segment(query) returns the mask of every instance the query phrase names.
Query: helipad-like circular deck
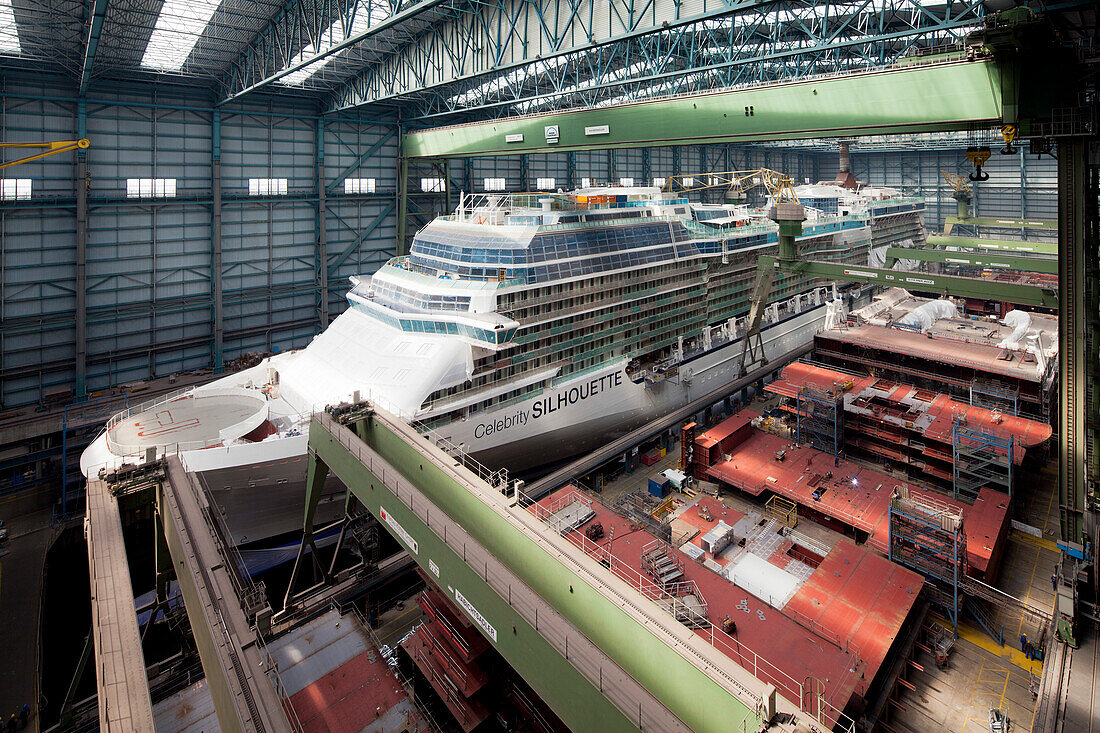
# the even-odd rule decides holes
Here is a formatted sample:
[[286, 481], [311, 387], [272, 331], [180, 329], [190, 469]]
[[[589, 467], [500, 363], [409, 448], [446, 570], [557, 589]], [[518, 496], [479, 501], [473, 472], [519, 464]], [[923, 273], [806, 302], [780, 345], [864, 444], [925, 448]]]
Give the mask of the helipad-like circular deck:
[[268, 418], [268, 405], [263, 395], [243, 389], [217, 389], [192, 392], [164, 401], [145, 406], [140, 412], [122, 413], [108, 423], [107, 440], [110, 451], [116, 455], [142, 455], [150, 448], [161, 450], [191, 450], [220, 445], [248, 434], [262, 424]]

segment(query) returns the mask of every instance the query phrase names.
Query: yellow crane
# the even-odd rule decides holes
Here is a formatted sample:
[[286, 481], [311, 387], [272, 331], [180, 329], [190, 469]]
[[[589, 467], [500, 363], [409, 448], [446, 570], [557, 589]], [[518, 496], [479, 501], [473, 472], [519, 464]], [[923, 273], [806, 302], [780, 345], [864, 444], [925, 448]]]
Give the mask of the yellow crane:
[[966, 219], [969, 215], [969, 205], [972, 199], [972, 190], [967, 178], [959, 174], [954, 173], [941, 169], [941, 174], [945, 181], [950, 185], [953, 190], [952, 197], [958, 202], [957, 209], [957, 217], [960, 219]]
[[798, 198], [794, 192], [792, 180], [789, 176], [770, 169], [762, 168], [748, 171], [727, 171], [710, 173], [703, 175], [684, 175], [672, 176], [667, 179], [663, 190], [667, 192], [682, 193], [717, 188], [722, 188], [739, 197], [743, 197], [747, 191], [757, 186], [763, 186], [775, 203], [798, 203]]
[[38, 148], [42, 151], [15, 160], [0, 163], [0, 170], [36, 160], [56, 154], [79, 149], [86, 149], [91, 146], [87, 137], [75, 140], [16, 143], [0, 142], [0, 148]]

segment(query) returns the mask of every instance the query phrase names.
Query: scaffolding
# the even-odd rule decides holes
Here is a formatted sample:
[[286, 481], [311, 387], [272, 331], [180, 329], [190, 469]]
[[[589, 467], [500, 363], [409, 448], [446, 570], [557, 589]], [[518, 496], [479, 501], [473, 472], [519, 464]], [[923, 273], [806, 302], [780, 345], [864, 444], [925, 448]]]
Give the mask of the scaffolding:
[[978, 406], [1007, 414], [1018, 415], [1019, 407], [1019, 389], [979, 378], [973, 378], [970, 383], [969, 389], [970, 405]]
[[1010, 436], [1003, 437], [969, 427], [962, 419], [956, 419], [952, 429], [954, 497], [972, 503], [976, 500], [981, 488], [986, 487], [1001, 491], [1011, 497], [1012, 493], [1012, 462], [1015, 440]]
[[966, 552], [961, 509], [939, 501], [928, 495], [917, 497], [911, 496], [907, 488], [898, 486], [891, 498], [889, 522], [889, 559], [919, 571], [928, 581], [931, 599], [944, 609], [957, 632], [963, 600], [960, 588], [966, 576]]
[[798, 519], [798, 504], [783, 497], [778, 495], [773, 495], [767, 502], [765, 506], [765, 519], [772, 520], [785, 527], [792, 529], [797, 525]]
[[834, 384], [831, 388], [824, 389], [811, 385], [804, 385], [799, 389], [797, 397], [797, 442], [836, 456], [840, 455], [843, 442], [843, 420], [844, 414], [843, 395], [846, 388], [843, 384]]

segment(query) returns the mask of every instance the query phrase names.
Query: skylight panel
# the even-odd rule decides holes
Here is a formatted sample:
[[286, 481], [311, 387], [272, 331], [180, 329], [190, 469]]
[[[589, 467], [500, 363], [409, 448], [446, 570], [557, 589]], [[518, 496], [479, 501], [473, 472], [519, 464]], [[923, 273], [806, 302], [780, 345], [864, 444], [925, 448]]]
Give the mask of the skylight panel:
[[21, 48], [18, 35], [17, 25], [10, 0], [0, 0], [0, 52], [8, 52], [21, 53]]
[[164, 71], [179, 71], [182, 67], [219, 6], [222, 0], [165, 0], [141, 62], [142, 66]]
[[[372, 26], [388, 18], [390, 14], [385, 5], [374, 0], [359, 0], [350, 29], [344, 32], [344, 18], [338, 19], [321, 34], [315, 44], [307, 45], [286, 65], [284, 69], [306, 62], [326, 52], [347, 39], [365, 32]], [[333, 60], [337, 54], [331, 54], [278, 79], [281, 84], [291, 85], [300, 84]]]

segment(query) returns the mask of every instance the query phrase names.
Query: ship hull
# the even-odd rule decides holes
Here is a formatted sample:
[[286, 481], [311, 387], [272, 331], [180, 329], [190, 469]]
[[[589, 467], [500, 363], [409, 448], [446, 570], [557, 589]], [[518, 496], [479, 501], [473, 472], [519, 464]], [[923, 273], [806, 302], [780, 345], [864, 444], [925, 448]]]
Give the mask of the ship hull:
[[[654, 384], [634, 383], [626, 373], [626, 359], [563, 382], [533, 398], [434, 428], [435, 432], [491, 468], [505, 467], [512, 472], [524, 471], [590, 451], [735, 382], [739, 377], [738, 365], [743, 342], [738, 339], [682, 362], [678, 376]], [[812, 342], [814, 334], [821, 329], [826, 307], [818, 305], [765, 328], [762, 332], [765, 353], [770, 362]]]
[[[559, 461], [593, 450], [737, 380], [741, 341], [736, 340], [686, 361], [681, 370], [691, 369], [691, 380], [671, 379], [654, 385], [636, 384], [626, 375], [624, 359], [568, 381], [532, 399], [437, 428], [436, 432], [471, 453], [473, 457], [489, 467], [518, 472]], [[267, 445], [243, 446], [251, 455], [234, 454], [235, 465], [228, 466], [212, 451], [196, 451], [183, 456], [186, 466], [194, 470], [222, 513], [235, 545], [254, 544], [302, 529], [307, 464], [306, 437], [278, 441], [278, 454], [266, 459]], [[818, 305], [762, 330], [765, 354], [772, 361], [811, 342], [823, 321], [825, 309]], [[333, 475], [327, 479], [315, 518], [315, 527], [339, 518], [343, 512], [343, 485]]]

